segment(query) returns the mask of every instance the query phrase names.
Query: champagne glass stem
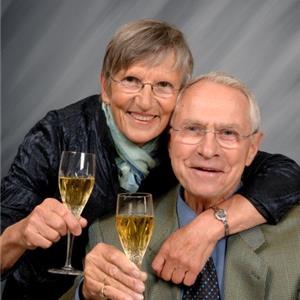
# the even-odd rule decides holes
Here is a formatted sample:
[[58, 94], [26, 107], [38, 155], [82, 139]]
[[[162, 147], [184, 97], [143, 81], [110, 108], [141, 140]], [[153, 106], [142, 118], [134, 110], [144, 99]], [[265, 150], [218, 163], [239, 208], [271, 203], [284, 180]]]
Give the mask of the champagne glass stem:
[[66, 259], [64, 268], [68, 269], [72, 269], [71, 261], [73, 248], [74, 237], [75, 236], [71, 234], [69, 230], [67, 236], [67, 248]]

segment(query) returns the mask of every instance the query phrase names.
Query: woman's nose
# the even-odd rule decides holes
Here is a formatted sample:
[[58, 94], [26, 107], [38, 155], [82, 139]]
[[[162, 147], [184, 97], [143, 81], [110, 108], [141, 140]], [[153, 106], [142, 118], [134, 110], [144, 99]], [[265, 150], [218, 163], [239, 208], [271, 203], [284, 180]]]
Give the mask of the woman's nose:
[[143, 110], [149, 110], [152, 106], [154, 102], [154, 98], [152, 90], [152, 86], [147, 84], [148, 85], [145, 85], [139, 93], [139, 95], [137, 98], [137, 105]]

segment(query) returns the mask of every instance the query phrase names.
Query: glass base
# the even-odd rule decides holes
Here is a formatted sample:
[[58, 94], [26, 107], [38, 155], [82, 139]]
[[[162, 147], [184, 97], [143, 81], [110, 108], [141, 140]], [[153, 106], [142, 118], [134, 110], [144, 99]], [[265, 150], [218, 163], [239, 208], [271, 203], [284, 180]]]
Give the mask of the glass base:
[[83, 271], [78, 270], [71, 267], [63, 267], [61, 268], [52, 268], [48, 270], [48, 272], [56, 274], [71, 275], [77, 276], [78, 275], [82, 275], [83, 273]]

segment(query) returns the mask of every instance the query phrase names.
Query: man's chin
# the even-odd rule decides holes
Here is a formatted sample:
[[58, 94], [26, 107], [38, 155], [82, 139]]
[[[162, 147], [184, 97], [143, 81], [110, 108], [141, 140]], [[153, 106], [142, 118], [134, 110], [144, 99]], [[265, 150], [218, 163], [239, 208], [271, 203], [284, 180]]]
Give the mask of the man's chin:
[[221, 192], [219, 194], [215, 188], [205, 188], [199, 189], [199, 187], [195, 187], [195, 188], [190, 189], [190, 193], [188, 194], [192, 194], [194, 198], [199, 199], [199, 201], [215, 203], [216, 201], [217, 200], [222, 199], [224, 198]]

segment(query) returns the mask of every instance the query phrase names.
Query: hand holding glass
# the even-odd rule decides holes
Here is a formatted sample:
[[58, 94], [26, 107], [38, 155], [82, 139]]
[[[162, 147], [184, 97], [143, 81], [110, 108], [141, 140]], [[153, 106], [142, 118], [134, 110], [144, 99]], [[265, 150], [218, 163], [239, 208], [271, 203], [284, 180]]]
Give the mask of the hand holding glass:
[[[63, 151], [62, 153], [59, 170], [59, 188], [62, 200], [69, 210], [78, 218], [79, 218], [92, 192], [95, 180], [95, 155], [90, 153], [73, 152], [69, 151]], [[78, 275], [83, 272], [72, 268], [71, 261], [74, 236], [68, 231], [67, 252], [65, 266], [60, 269], [53, 268], [48, 270], [49, 272], [53, 273], [73, 275]]]
[[152, 235], [154, 224], [154, 215], [152, 195], [148, 193], [122, 193], [118, 195], [117, 201], [116, 222], [116, 227], [123, 249], [127, 257], [139, 267], [141, 267], [143, 258]]

